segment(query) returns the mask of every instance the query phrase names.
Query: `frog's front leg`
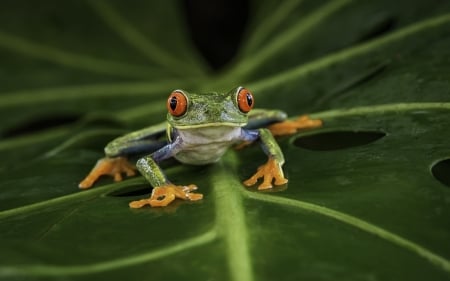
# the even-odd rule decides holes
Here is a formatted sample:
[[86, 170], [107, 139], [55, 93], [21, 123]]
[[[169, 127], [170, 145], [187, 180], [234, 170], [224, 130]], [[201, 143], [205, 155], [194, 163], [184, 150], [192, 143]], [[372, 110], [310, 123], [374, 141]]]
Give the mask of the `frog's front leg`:
[[185, 200], [194, 201], [201, 200], [203, 197], [203, 195], [199, 193], [194, 193], [191, 191], [197, 190], [197, 186], [192, 184], [185, 186], [178, 186], [171, 183], [167, 183], [166, 185], [155, 187], [150, 198], [138, 200], [130, 202], [129, 206], [132, 208], [140, 208], [146, 205], [150, 205], [152, 207], [163, 207], [169, 204], [177, 198]]
[[248, 134], [259, 137], [263, 149], [268, 156], [268, 161], [263, 165], [258, 168], [256, 173], [251, 177], [243, 182], [247, 186], [251, 186], [257, 183], [260, 178], [263, 178], [263, 182], [258, 186], [258, 190], [262, 190], [272, 188], [272, 182], [276, 185], [281, 185], [287, 183], [288, 181], [285, 177], [282, 168], [283, 163], [284, 165], [284, 157], [277, 143], [268, 129], [260, 129], [256, 131], [243, 131]]
[[115, 181], [122, 181], [122, 173], [126, 173], [127, 176], [131, 176], [135, 175], [135, 167], [124, 157], [116, 157], [112, 158], [106, 157], [97, 161], [96, 165], [94, 167], [90, 172], [79, 184], [79, 188], [84, 189], [90, 188], [97, 180], [100, 177], [104, 175], [109, 175], [113, 177]]
[[197, 186], [192, 184], [184, 186], [175, 185], [169, 181], [158, 164], [159, 162], [176, 154], [180, 149], [180, 142], [177, 138], [175, 141], [165, 146], [151, 155], [138, 160], [136, 166], [140, 172], [148, 181], [154, 187], [150, 198], [130, 202], [129, 206], [132, 208], [140, 208], [146, 205], [150, 205], [152, 207], [161, 207], [166, 206], [177, 198], [185, 200], [196, 201], [203, 198], [202, 194], [191, 192], [197, 189]]
[[99, 159], [96, 164], [86, 177], [79, 183], [79, 188], [84, 189], [90, 188], [101, 176], [106, 175], [112, 176], [115, 181], [121, 181], [123, 172], [128, 176], [134, 176], [135, 174], [136, 167], [127, 161], [128, 157], [135, 155], [143, 155], [151, 153], [159, 149], [168, 143], [165, 141], [159, 141], [158, 139], [165, 131], [167, 124], [165, 122], [136, 131], [117, 138], [110, 142], [105, 148], [105, 153], [106, 157]]

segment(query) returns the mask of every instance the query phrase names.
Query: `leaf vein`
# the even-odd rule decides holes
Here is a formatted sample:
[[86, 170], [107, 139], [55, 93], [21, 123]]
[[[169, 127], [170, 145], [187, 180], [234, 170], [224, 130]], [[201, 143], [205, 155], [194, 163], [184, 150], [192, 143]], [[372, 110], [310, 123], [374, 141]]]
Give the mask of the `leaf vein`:
[[109, 75], [136, 78], [143, 78], [150, 77], [158, 71], [152, 68], [125, 63], [106, 60], [92, 57], [85, 55], [73, 53], [30, 41], [19, 37], [8, 34], [0, 30], [0, 46], [13, 52], [19, 53], [65, 66], [86, 71]]
[[247, 191], [243, 191], [245, 196], [252, 199], [271, 203], [286, 206], [297, 208], [322, 215], [352, 226], [381, 238], [394, 244], [410, 251], [427, 260], [431, 263], [445, 271], [450, 272], [450, 261], [443, 257], [421, 246], [416, 243], [363, 220], [341, 212], [319, 205], [298, 200], [268, 195]]
[[270, 77], [262, 80], [249, 83], [249, 88], [252, 88], [255, 92], [264, 89], [264, 88], [275, 87], [280, 84], [308, 75], [316, 71], [324, 69], [329, 66], [346, 60], [347, 59], [368, 53], [386, 45], [424, 31], [442, 26], [450, 23], [450, 14], [446, 14], [442, 16], [426, 20], [420, 22], [403, 28], [386, 36], [346, 49], [339, 51], [302, 65], [288, 69]]
[[77, 190], [74, 184], [74, 193], [34, 203], [10, 209], [0, 211], [0, 220], [6, 218], [13, 216], [22, 214], [27, 213], [38, 210], [45, 209], [46, 207], [70, 202], [79, 202], [76, 200], [88, 200], [93, 197], [101, 195], [107, 192], [112, 192], [121, 188], [124, 186], [142, 181], [142, 177], [136, 177], [138, 178], [129, 179], [118, 183], [114, 183], [89, 189], [90, 190], [81, 191]]
[[211, 230], [192, 238], [190, 238], [170, 246], [162, 248], [146, 253], [139, 254], [132, 256], [128, 256], [125, 258], [120, 258], [102, 262], [86, 264], [87, 265], [34, 265], [0, 266], [0, 276], [56, 276], [79, 275], [84, 275], [118, 269], [137, 265], [170, 256], [180, 252], [207, 244], [215, 240], [217, 236], [215, 230]]
[[101, 84], [97, 84], [77, 86], [58, 87], [45, 89], [33, 90], [27, 90], [14, 92], [4, 93], [0, 96], [0, 107], [6, 107], [18, 105], [41, 103], [55, 101], [61, 101], [97, 97], [103, 97], [107, 98], [117, 96], [122, 97], [126, 94], [127, 98], [130, 96], [139, 96], [146, 95], [150, 97], [151, 94], [163, 92], [173, 88], [173, 84], [182, 83], [181, 81], [166, 80], [168, 81], [150, 82], [117, 83]]
[[242, 59], [236, 67], [229, 71], [228, 75], [238, 77], [243, 77], [261, 65], [265, 61], [275, 54], [280, 51], [302, 35], [309, 31], [320, 23], [326, 20], [332, 14], [349, 4], [353, 0], [341, 0], [339, 1], [331, 1], [317, 10], [318, 11], [312, 13], [307, 17], [280, 34], [276, 37], [271, 39], [270, 43], [269, 43], [252, 55]]
[[285, 18], [287, 16], [293, 12], [297, 6], [299, 6], [304, 0], [288, 0], [280, 3], [275, 11], [270, 14], [270, 16], [263, 21], [258, 25], [256, 30], [251, 33], [247, 42], [244, 42], [245, 46], [243, 46], [243, 53], [248, 54], [253, 48], [257, 49], [270, 34]]
[[177, 74], [184, 76], [188, 73], [200, 72], [193, 66], [189, 64], [189, 70], [183, 68], [184, 64], [179, 62], [179, 60], [170, 56], [167, 52], [160, 48], [153, 42], [148, 39], [115, 10], [110, 4], [103, 1], [89, 1], [89, 3], [92, 8], [106, 23], [113, 30], [126, 42], [147, 57], [151, 61], [160, 65]]

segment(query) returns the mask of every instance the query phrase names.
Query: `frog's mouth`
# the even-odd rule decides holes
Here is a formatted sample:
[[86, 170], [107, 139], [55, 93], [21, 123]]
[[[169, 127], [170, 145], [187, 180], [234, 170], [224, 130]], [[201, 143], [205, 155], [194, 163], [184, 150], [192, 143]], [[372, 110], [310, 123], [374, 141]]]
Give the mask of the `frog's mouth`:
[[242, 127], [248, 124], [246, 122], [242, 123], [224, 122], [217, 123], [211, 122], [213, 123], [192, 124], [186, 125], [171, 125], [173, 126], [177, 129], [195, 129], [199, 128], [218, 127]]

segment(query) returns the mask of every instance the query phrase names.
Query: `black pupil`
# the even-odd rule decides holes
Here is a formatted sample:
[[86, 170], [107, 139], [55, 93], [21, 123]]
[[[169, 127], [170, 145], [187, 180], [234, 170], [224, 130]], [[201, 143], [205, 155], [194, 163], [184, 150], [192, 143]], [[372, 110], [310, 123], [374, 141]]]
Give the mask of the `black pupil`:
[[253, 103], [253, 99], [251, 95], [250, 95], [248, 92], [246, 96], [247, 102], [247, 104], [251, 107]]
[[170, 100], [170, 108], [174, 111], [176, 109], [177, 105], [177, 99], [174, 95]]

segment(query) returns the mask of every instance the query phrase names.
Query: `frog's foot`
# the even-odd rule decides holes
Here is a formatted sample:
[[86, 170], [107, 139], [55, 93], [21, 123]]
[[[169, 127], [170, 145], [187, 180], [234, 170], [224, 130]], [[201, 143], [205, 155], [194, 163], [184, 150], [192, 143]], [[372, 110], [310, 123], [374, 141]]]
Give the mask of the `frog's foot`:
[[122, 181], [122, 173], [124, 173], [128, 176], [132, 176], [135, 175], [135, 166], [129, 163], [126, 158], [122, 157], [108, 158], [107, 157], [99, 160], [91, 171], [84, 180], [79, 183], [79, 188], [84, 189], [90, 188], [94, 184], [97, 179], [103, 175], [109, 175], [113, 177], [115, 181]]
[[187, 186], [177, 186], [172, 184], [168, 184], [163, 186], [155, 187], [150, 198], [130, 202], [129, 206], [132, 208], [140, 208], [146, 205], [150, 205], [152, 207], [163, 207], [169, 204], [177, 198], [185, 200], [194, 201], [201, 200], [203, 197], [203, 195], [199, 193], [192, 193], [192, 191], [196, 190], [197, 186], [192, 184]]
[[268, 161], [263, 165], [258, 168], [256, 173], [251, 177], [243, 182], [245, 186], [251, 186], [257, 183], [258, 179], [263, 178], [263, 182], [258, 186], [258, 190], [262, 190], [272, 188], [272, 182], [273, 180], [275, 185], [281, 185], [287, 183], [288, 181], [284, 176], [283, 171], [279, 162], [274, 159], [270, 157]]
[[310, 119], [308, 115], [303, 115], [298, 118], [294, 120], [287, 120], [277, 123], [268, 126], [268, 128], [274, 136], [280, 136], [293, 134], [302, 129], [311, 129], [321, 127], [323, 123], [321, 119]]

